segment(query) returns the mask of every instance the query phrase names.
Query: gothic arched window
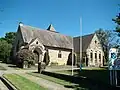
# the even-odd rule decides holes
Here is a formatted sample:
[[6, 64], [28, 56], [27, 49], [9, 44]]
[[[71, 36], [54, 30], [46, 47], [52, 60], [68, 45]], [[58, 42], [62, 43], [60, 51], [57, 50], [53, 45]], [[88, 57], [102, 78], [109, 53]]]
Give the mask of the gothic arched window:
[[62, 54], [60, 49], [59, 51], [58, 56], [58, 58], [62, 58]]

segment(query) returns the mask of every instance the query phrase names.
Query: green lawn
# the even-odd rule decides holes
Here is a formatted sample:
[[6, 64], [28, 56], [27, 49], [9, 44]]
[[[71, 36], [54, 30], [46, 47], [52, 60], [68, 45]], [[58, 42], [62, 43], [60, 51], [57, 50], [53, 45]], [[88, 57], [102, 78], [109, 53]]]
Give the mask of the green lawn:
[[27, 74], [31, 75], [45, 79], [59, 84], [64, 85], [71, 85], [73, 84], [64, 80], [59, 79], [54, 77], [49, 76], [37, 73], [29, 73]]
[[6, 70], [4, 67], [0, 66], [0, 70]]
[[[83, 71], [75, 70], [74, 71], [74, 75], [85, 77], [90, 79], [93, 80], [107, 84], [109, 84], [109, 71], [107, 69], [103, 68], [89, 68], [85, 69], [81, 70]], [[57, 73], [67, 74], [71, 74], [71, 70], [66, 70], [62, 71], [58, 71]]]
[[89, 78], [89, 79], [97, 81], [105, 84], [109, 84], [109, 71], [107, 70], [84, 70], [80, 72], [79, 73], [79, 74], [77, 75], [82, 76]]
[[[109, 70], [108, 70], [104, 68], [95, 68], [91, 69], [93, 68], [90, 68], [86, 69], [81, 70], [83, 71], [78, 70], [74, 70], [74, 75], [78, 77], [81, 77], [88, 78], [83, 80], [84, 81], [80, 80], [75, 80], [79, 82], [79, 87], [83, 87], [93, 90], [109, 90], [109, 88], [111, 88], [109, 84], [110, 84], [109, 81]], [[64, 71], [59, 71], [56, 73], [65, 74], [70, 74], [71, 76], [71, 70], [62, 70]], [[93, 83], [95, 84], [92, 84]]]
[[[74, 74], [76, 77], [76, 78], [74, 77], [74, 79], [69, 79], [69, 76], [67, 79], [67, 77], [62, 79], [59, 75], [64, 73], [65, 74], [70, 74], [71, 76], [71, 70], [58, 71], [57, 73], [61, 73], [59, 74], [55, 74], [59, 76], [58, 77], [50, 76], [37, 73], [28, 73], [28, 74], [38, 77], [54, 82], [62, 85], [66, 87], [75, 89], [76, 90], [109, 90], [110, 86], [109, 88], [109, 80], [108, 82], [109, 78], [109, 75], [108, 70], [101, 68], [95, 68], [97, 69], [93, 68], [95, 69], [84, 69], [80, 72], [79, 70], [74, 70]], [[86, 79], [84, 78], [82, 79], [78, 77], [82, 77], [80, 76], [88, 78]]]
[[83, 87], [79, 87], [79, 85], [77, 84], [72, 83], [68, 81], [57, 78], [50, 76], [45, 75], [37, 73], [27, 73], [27, 74], [35, 76], [41, 78], [54, 82], [61, 85], [70, 87], [76, 90], [88, 90], [88, 89]]
[[31, 81], [19, 75], [15, 74], [5, 74], [4, 77], [8, 79], [13, 85], [17, 87], [18, 90], [48, 90], [46, 89]]

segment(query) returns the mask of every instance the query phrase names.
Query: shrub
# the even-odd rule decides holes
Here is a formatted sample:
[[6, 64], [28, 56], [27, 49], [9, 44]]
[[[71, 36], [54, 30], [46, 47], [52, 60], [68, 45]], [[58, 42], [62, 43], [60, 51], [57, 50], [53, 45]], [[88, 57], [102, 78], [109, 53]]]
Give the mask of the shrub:
[[19, 51], [16, 56], [17, 62], [18, 67], [20, 63], [22, 66], [19, 67], [23, 67], [24, 61], [28, 63], [29, 67], [30, 67], [31, 64], [34, 64], [35, 58], [36, 60], [34, 53], [31, 52], [33, 51], [29, 51], [28, 49], [23, 49], [19, 50]]

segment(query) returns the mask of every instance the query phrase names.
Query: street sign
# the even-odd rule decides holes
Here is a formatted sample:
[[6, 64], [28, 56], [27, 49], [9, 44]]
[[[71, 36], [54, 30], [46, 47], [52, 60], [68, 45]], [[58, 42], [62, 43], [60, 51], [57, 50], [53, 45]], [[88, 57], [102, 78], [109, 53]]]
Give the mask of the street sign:
[[113, 70], [115, 66], [115, 62], [114, 64], [115, 60], [117, 60], [117, 57], [118, 49], [114, 48], [111, 48], [109, 51], [109, 60], [108, 67], [109, 65], [109, 70]]
[[118, 54], [118, 49], [116, 48], [111, 48], [109, 51], [109, 64], [110, 78], [110, 83], [112, 86], [116, 86], [116, 87], [120, 86], [120, 76], [119, 78], [120, 74], [120, 56]]

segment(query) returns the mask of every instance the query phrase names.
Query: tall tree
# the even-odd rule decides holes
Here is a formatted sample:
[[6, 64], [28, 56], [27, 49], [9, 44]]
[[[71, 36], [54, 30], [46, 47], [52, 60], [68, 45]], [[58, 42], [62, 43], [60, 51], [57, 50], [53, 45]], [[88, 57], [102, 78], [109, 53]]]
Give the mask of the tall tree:
[[113, 44], [113, 40], [117, 39], [116, 38], [116, 33], [115, 33], [111, 30], [104, 30], [100, 28], [100, 29], [95, 31], [95, 32], [101, 43], [101, 44], [104, 49], [107, 48], [109, 49], [112, 45]]
[[16, 32], [10, 32], [6, 33], [6, 34], [4, 38], [9, 44], [13, 44], [14, 38], [15, 40]]
[[12, 45], [10, 44], [8, 44], [8, 42], [4, 40], [0, 40], [0, 60], [4, 62], [8, 62], [7, 61], [9, 58]]
[[118, 33], [118, 36], [120, 36], [120, 13], [113, 19], [111, 20], [114, 21], [117, 25], [115, 30], [114, 31]]
[[[14, 41], [16, 34], [16, 32], [9, 32], [7, 33], [6, 33], [5, 37], [1, 37], [0, 40], [0, 58], [3, 62], [7, 62], [8, 61], [11, 62], [12, 61], [11, 55], [12, 57], [12, 45]], [[11, 61], [10, 60], [11, 58], [11, 60]]]
[[106, 62], [108, 59], [108, 53], [109, 47], [110, 49], [112, 45], [113, 47], [114, 42], [113, 44], [113, 39], [114, 41], [116, 37], [116, 33], [115, 33], [110, 30], [104, 30], [100, 28], [100, 29], [95, 31], [95, 32], [97, 36], [100, 41], [101, 44], [103, 48], [103, 50], [105, 54]]

